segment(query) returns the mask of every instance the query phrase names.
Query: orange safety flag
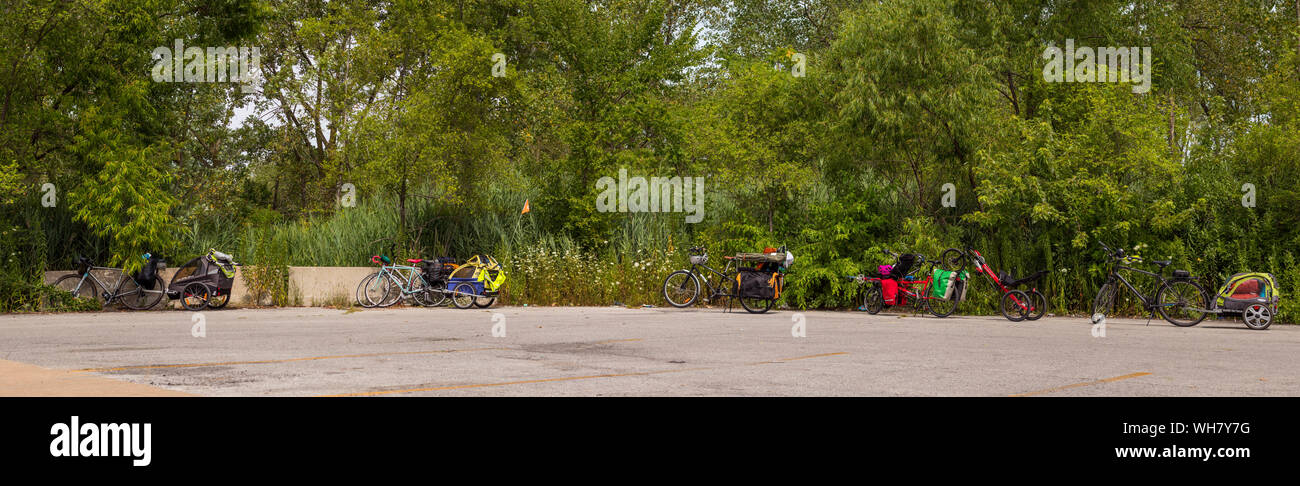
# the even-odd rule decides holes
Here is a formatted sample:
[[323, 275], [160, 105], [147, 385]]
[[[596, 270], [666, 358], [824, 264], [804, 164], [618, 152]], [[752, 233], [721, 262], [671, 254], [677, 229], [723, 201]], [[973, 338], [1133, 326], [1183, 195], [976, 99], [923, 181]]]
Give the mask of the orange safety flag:
[[529, 200], [527, 198], [521, 211], [521, 215], [529, 212], [530, 210]]

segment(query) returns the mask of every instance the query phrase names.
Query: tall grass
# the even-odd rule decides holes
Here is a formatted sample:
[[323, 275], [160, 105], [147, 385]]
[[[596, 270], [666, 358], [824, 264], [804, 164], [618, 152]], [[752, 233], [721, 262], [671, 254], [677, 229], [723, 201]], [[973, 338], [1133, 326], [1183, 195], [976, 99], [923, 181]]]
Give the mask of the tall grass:
[[593, 248], [584, 249], [569, 236], [543, 231], [535, 218], [546, 209], [533, 206], [534, 213], [519, 214], [527, 191], [498, 187], [479, 197], [473, 205], [439, 203], [428, 199], [408, 199], [408, 229], [401, 228], [395, 195], [381, 194], [359, 200], [355, 207], [337, 209], [332, 215], [261, 226], [227, 223], [192, 226], [182, 237], [182, 252], [187, 258], [204, 254], [209, 247], [234, 254], [237, 260], [266, 265], [272, 257], [292, 266], [366, 266], [372, 255], [383, 254], [397, 259], [448, 256], [464, 260], [475, 254], [491, 254], [501, 263], [508, 279], [500, 296], [504, 304], [559, 305], [661, 305], [660, 286], [668, 273], [685, 266], [685, 234], [680, 214], [626, 214], [610, 237]]

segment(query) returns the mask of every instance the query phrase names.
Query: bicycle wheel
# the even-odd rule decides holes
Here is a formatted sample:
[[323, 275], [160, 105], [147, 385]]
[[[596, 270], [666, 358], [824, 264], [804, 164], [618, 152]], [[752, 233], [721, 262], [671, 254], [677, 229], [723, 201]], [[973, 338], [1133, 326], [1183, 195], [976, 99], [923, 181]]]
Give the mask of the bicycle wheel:
[[953, 299], [941, 298], [931, 298], [924, 299], [928, 311], [935, 316], [940, 318], [947, 317], [954, 313], [958, 305], [958, 300], [954, 298]]
[[446, 304], [448, 300], [446, 285], [446, 281], [439, 281], [429, 286], [426, 290], [423, 300], [426, 307], [438, 307]]
[[1179, 327], [1188, 327], [1196, 325], [1206, 317], [1207, 301], [1204, 290], [1194, 282], [1182, 280], [1169, 283], [1158, 290], [1156, 298], [1157, 308], [1164, 319]]
[[1028, 294], [1031, 305], [1026, 318], [1031, 321], [1037, 320], [1044, 316], [1047, 308], [1046, 296], [1036, 289], [1032, 289]]
[[1012, 290], [1002, 295], [1000, 303], [1000, 309], [1003, 316], [1010, 321], [1014, 322], [1018, 322], [1026, 319], [1028, 314], [1029, 298], [1027, 294], [1020, 290]]
[[[100, 300], [100, 293], [93, 281], [87, 278], [83, 281], [81, 275], [75, 274], [69, 274], [61, 277], [54, 282], [53, 286], [61, 290], [68, 292], [74, 298], [83, 298], [95, 300]], [[51, 307], [62, 302], [57, 300], [52, 296], [46, 300], [47, 307]]]
[[369, 276], [362, 282], [362, 290], [364, 297], [364, 307], [377, 307], [388, 300], [388, 295], [391, 289], [387, 282], [387, 278], [380, 274], [376, 273]]
[[194, 282], [185, 286], [181, 294], [181, 304], [186, 310], [193, 311], [198, 311], [207, 307], [210, 294], [208, 287], [202, 283]]
[[379, 307], [390, 307], [401, 301], [406, 297], [403, 287], [395, 275], [390, 273], [384, 276], [376, 278], [374, 285], [383, 290], [384, 294], [383, 300], [378, 301], [376, 305]]
[[155, 278], [153, 290], [149, 290], [142, 286], [133, 278], [127, 277], [122, 280], [119, 284], [115, 294], [120, 302], [129, 309], [138, 310], [146, 310], [152, 308], [160, 302], [163, 294], [161, 281]]
[[366, 308], [374, 307], [375, 304], [368, 299], [368, 287], [370, 284], [379, 274], [378, 272], [365, 276], [360, 281], [355, 293], [356, 304]]
[[959, 271], [964, 270], [967, 264], [967, 259], [965, 255], [962, 251], [955, 248], [949, 248], [940, 255], [939, 262], [940, 268], [947, 271]]
[[410, 292], [407, 296], [413, 305], [422, 306], [427, 306], [426, 299], [428, 295], [429, 285], [420, 277], [416, 277], [410, 284]]
[[474, 287], [468, 283], [459, 283], [454, 288], [454, 294], [451, 298], [453, 304], [460, 309], [469, 309], [474, 303], [475, 299], [474, 294], [475, 294]]
[[745, 310], [751, 313], [758, 314], [765, 313], [773, 307], [775, 299], [764, 299], [740, 298], [740, 303]]
[[696, 300], [700, 292], [700, 284], [697, 278], [688, 270], [678, 270], [670, 274], [664, 281], [663, 292], [666, 301], [671, 305], [678, 308], [683, 308], [692, 305]]
[[863, 306], [869, 314], [874, 315], [880, 312], [884, 307], [884, 303], [882, 289], [877, 286], [870, 286], [865, 292], [863, 299]]
[[1093, 316], [1100, 314], [1104, 316], [1108, 315], [1114, 310], [1116, 301], [1116, 295], [1118, 287], [1114, 281], [1109, 281], [1100, 288], [1098, 293], [1094, 300], [1092, 311]]

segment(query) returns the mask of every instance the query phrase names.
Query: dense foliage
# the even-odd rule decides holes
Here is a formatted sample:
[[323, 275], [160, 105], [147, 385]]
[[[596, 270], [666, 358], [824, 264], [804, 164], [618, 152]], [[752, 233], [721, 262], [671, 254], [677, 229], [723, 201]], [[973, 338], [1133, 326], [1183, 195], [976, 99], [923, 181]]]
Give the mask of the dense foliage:
[[[945, 248], [972, 245], [998, 268], [1020, 273], [1050, 268], [1045, 285], [1054, 312], [1084, 312], [1104, 273], [1100, 240], [1190, 269], [1212, 288], [1232, 273], [1251, 270], [1277, 273], [1285, 296], [1300, 283], [1300, 0], [1028, 0], [736, 1], [416, 0], [9, 0], [0, 5], [0, 232], [0, 296], [5, 310], [31, 308], [43, 269], [66, 269], [79, 253], [113, 265], [138, 266], [144, 252], [162, 253], [176, 264], [213, 246], [262, 265], [364, 265], [373, 253], [411, 256], [493, 254], [508, 267], [507, 301], [536, 304], [660, 304], [656, 288], [669, 269], [685, 263], [683, 248], [702, 243], [715, 255], [787, 244], [797, 256], [784, 303], [798, 308], [854, 308], [859, 290], [844, 277], [888, 262], [881, 249], [937, 255]], [[1130, 83], [1057, 83], [1044, 80], [1045, 50], [1069, 40], [1081, 46], [1150, 47], [1154, 59], [1149, 92], [1135, 94]], [[260, 84], [154, 82], [151, 52], [180, 38], [187, 46], [254, 46], [260, 50]], [[600, 177], [619, 177], [620, 168], [637, 177], [704, 177], [703, 222], [688, 224], [685, 213], [599, 212]], [[993, 290], [976, 286], [964, 312], [992, 312]], [[1284, 298], [1282, 320], [1295, 321], [1298, 307]], [[290, 299], [274, 286], [261, 289], [279, 303]]]

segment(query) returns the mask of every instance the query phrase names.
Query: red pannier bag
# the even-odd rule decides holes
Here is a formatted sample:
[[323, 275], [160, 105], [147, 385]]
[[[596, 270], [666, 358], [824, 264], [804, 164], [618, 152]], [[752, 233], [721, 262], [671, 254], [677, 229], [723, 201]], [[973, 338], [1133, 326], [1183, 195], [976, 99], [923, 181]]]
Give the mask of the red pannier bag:
[[882, 287], [883, 298], [885, 305], [894, 305], [897, 297], [897, 289], [898, 285], [897, 281], [890, 279], [885, 279], [881, 281]]

